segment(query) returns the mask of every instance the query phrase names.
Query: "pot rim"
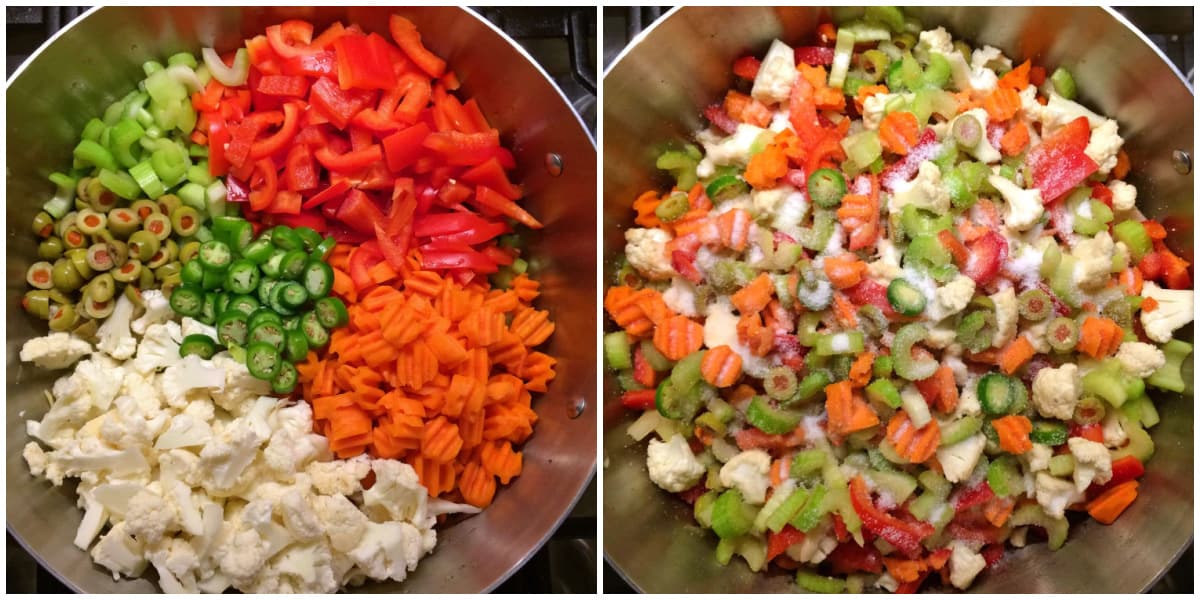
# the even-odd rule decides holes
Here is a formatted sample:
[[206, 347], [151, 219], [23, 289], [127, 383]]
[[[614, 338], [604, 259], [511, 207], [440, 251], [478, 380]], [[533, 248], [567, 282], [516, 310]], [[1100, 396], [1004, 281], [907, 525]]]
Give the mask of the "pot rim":
[[[503, 40], [532, 66], [550, 86], [561, 102], [567, 106], [579, 129], [586, 137], [596, 151], [596, 138], [586, 125], [573, 104], [554, 80], [545, 70], [519, 43], [481, 14], [465, 6], [442, 6], [429, 8], [459, 10], [475, 19]], [[480, 593], [489, 593], [506, 581], [529, 561], [549, 540], [575, 508], [596, 475], [596, 461], [594, 455], [588, 477], [576, 491], [568, 507], [518, 561], [485, 587]], [[96, 6], [87, 10], [71, 22], [54, 33], [20, 64], [5, 83], [6, 92], [37, 58], [59, 38], [96, 13], [103, 9], [123, 8], [110, 6]], [[27, 544], [23, 536], [16, 532], [6, 518], [6, 530], [24, 551], [35, 559], [38, 565], [50, 573], [74, 593], [87, 593], [72, 580], [63, 576]]]

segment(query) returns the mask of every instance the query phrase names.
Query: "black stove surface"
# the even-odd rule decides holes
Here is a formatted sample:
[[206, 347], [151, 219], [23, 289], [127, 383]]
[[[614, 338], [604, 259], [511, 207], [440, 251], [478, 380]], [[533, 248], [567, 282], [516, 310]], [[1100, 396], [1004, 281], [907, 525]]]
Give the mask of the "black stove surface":
[[[1187, 79], [1190, 85], [1194, 80], [1194, 54], [1193, 8], [1189, 7], [1116, 7], [1119, 11], [1155, 43]], [[604, 32], [603, 60], [606, 70], [629, 42], [638, 34], [651, 25], [672, 7], [606, 7], [603, 12]], [[1194, 589], [1194, 562], [1193, 547], [1189, 546], [1171, 570], [1151, 589], [1151, 593], [1191, 593]], [[605, 593], [634, 593], [633, 588], [605, 561], [603, 569], [603, 589]]]
[[[591, 8], [505, 8], [490, 7], [474, 9], [518, 42], [559, 87], [583, 119], [594, 138], [596, 134], [597, 28], [595, 10]], [[495, 590], [499, 593], [593, 593], [597, 592], [595, 568], [597, 548], [596, 487], [594, 479], [578, 504], [544, 547], [532, 556], [526, 564]], [[6, 78], [49, 37], [83, 13], [87, 7], [6, 7], [8, 37]], [[70, 593], [69, 589], [39, 565], [11, 536], [7, 534], [7, 565], [6, 588], [8, 593]]]

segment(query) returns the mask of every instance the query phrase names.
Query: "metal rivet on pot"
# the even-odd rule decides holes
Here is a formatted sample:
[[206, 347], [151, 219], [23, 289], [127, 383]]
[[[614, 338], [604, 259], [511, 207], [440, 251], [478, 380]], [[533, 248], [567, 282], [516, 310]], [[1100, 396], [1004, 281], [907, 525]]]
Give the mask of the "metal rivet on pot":
[[556, 177], [561, 175], [563, 168], [562, 160], [561, 156], [556, 153], [548, 153], [545, 158], [545, 165], [549, 174]]
[[582, 416], [586, 408], [587, 403], [586, 399], [582, 397], [578, 397], [569, 403], [568, 408], [568, 417], [574, 419]]
[[1188, 152], [1181, 150], [1175, 150], [1172, 157], [1175, 170], [1182, 175], [1187, 175], [1191, 173], [1192, 169], [1192, 163], [1190, 155]]

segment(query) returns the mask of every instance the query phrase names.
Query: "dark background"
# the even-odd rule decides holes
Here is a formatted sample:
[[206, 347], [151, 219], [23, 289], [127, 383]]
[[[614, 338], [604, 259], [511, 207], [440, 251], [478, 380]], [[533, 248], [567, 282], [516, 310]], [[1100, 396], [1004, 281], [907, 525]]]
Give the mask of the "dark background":
[[[475, 9], [517, 41], [553, 79], [585, 121], [592, 135], [596, 135], [597, 28], [595, 8], [507, 8], [489, 7]], [[531, 557], [527, 563], [495, 591], [502, 593], [595, 593], [597, 544], [596, 487], [594, 479], [573, 511], [547, 544]], [[6, 78], [52, 34], [82, 14], [87, 7], [7, 7], [7, 26]], [[7, 593], [69, 593], [69, 589], [46, 571], [8, 535], [7, 540]]]
[[[1193, 80], [1194, 59], [1193, 52], [1193, 7], [1117, 7], [1119, 11], [1152, 40], [1186, 77], [1190, 84]], [[604, 7], [604, 34], [603, 59], [605, 70], [634, 37], [661, 17], [671, 7]], [[1193, 551], [1189, 548], [1170, 571], [1152, 588], [1151, 593], [1190, 593], [1194, 590]], [[633, 593], [633, 588], [605, 561], [603, 589], [606, 593]]]

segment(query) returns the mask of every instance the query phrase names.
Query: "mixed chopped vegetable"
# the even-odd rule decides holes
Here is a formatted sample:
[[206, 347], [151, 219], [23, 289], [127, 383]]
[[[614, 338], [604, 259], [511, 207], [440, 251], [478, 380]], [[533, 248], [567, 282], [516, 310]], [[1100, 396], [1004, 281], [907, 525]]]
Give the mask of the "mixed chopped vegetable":
[[1193, 345], [1175, 337], [1194, 317], [1191, 265], [1167, 246], [1168, 229], [1139, 212], [1117, 123], [1075, 102], [1076, 84], [1068, 70], [1016, 62], [989, 45], [974, 50], [942, 28], [926, 29], [895, 7], [868, 7], [860, 20], [819, 26], [815, 45], [794, 47], [776, 39], [763, 57], [744, 56], [733, 63], [736, 82], [721, 102], [703, 110], [710, 125], [688, 143], [662, 154], [656, 164], [674, 180], [670, 191], [649, 190], [633, 201], [636, 227], [627, 230], [624, 260], [603, 304], [615, 328], [604, 336], [604, 355], [622, 390], [619, 402], [638, 415], [628, 434], [648, 442], [647, 467], [652, 482], [692, 504], [696, 521], [717, 535], [716, 558], [723, 565], [739, 555], [756, 572], [773, 567], [794, 571], [798, 587], [809, 592], [918, 591], [936, 572], [944, 584], [965, 589], [1009, 548], [1045, 539], [1053, 551], [1063, 546], [1069, 533], [1067, 511], [1081, 511], [1108, 525], [1130, 507], [1155, 445], [1147, 430], [1160, 420], [1148, 388], [1184, 392], [1182, 366]]
[[534, 307], [540, 288], [522, 254], [519, 227], [543, 227], [518, 204], [525, 191], [508, 177], [516, 162], [473, 99], [462, 101], [457, 78], [444, 61], [426, 49], [413, 22], [393, 14], [386, 36], [336, 22], [317, 36], [310, 22], [286, 20], [224, 55], [211, 48], [144, 64], [145, 80], [84, 127], [71, 171], [50, 176], [59, 191], [33, 220], [40, 260], [27, 270], [26, 313], [46, 321], [53, 333], [25, 342], [20, 359], [47, 369], [72, 369], [47, 392], [50, 410], [27, 425], [33, 440], [23, 450], [32, 473], [57, 485], [76, 477], [83, 518], [74, 543], [117, 577], [139, 577], [151, 566], [164, 592], [330, 593], [369, 579], [402, 581], [435, 546], [440, 515], [478, 513], [523, 470], [522, 450], [538, 418], [531, 403], [555, 376], [556, 359], [536, 349], [555, 332], [549, 311]]

